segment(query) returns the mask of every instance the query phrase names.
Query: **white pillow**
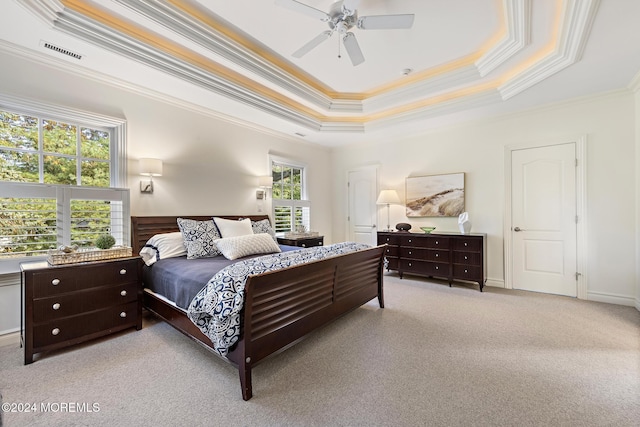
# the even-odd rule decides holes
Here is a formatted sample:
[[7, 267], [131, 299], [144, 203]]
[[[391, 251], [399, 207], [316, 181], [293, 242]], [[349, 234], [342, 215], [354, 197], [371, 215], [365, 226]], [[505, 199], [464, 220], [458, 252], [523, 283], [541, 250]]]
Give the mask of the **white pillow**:
[[183, 241], [182, 232], [172, 232], [170, 233], [157, 234], [150, 238], [139, 253], [146, 265], [150, 266], [160, 259], [182, 256], [187, 254], [186, 248]]
[[265, 254], [281, 252], [279, 245], [273, 240], [269, 234], [263, 233], [259, 234], [251, 234], [240, 236], [224, 238], [216, 240], [215, 244], [218, 249], [227, 259], [232, 260], [250, 255], [261, 254]]
[[213, 219], [220, 233], [222, 238], [241, 236], [246, 235], [253, 234], [253, 230], [250, 219], [246, 218], [241, 220], [232, 220], [215, 217]]

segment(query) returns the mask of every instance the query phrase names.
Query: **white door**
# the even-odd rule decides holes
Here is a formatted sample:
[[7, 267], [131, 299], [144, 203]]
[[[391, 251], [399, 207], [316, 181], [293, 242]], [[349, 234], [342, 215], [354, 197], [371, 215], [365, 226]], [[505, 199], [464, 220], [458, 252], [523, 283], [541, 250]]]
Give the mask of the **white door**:
[[512, 232], [513, 288], [532, 291], [577, 297], [576, 260], [577, 247], [576, 202], [576, 157], [575, 144], [571, 143], [544, 147], [532, 148], [512, 151]]
[[377, 167], [370, 167], [348, 172], [348, 199], [349, 213], [348, 211], [349, 240], [370, 245], [376, 245], [377, 241], [376, 236], [377, 229], [376, 222], [377, 217], [376, 213]]

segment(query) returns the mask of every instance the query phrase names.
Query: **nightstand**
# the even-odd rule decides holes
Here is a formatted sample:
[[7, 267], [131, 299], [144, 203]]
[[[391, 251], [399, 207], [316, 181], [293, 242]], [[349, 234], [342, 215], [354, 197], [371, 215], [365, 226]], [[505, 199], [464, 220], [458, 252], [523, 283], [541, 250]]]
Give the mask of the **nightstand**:
[[128, 257], [102, 261], [50, 266], [46, 261], [21, 263], [21, 295], [23, 311], [24, 329], [21, 322], [21, 341], [24, 346], [24, 364], [32, 363], [34, 354], [66, 347], [132, 327], [140, 330], [142, 326], [142, 291], [140, 270], [141, 266], [139, 257]]
[[307, 247], [322, 246], [323, 244], [323, 236], [317, 236], [317, 237], [294, 239], [290, 239], [278, 237], [277, 240], [279, 244], [293, 246], [303, 247]]

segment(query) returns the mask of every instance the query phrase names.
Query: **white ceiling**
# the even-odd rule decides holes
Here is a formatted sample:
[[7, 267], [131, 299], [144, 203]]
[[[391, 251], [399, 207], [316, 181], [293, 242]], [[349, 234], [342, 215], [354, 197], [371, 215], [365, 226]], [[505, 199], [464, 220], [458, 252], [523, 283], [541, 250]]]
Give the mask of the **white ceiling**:
[[[336, 34], [299, 60], [290, 54], [328, 28], [324, 22], [275, 4], [275, 0], [143, 0], [10, 0], [0, 18], [0, 50], [17, 55], [32, 57], [58, 67], [139, 91], [256, 128], [313, 142], [333, 146], [423, 132], [438, 126], [527, 109], [570, 98], [586, 96], [627, 87], [640, 69], [640, 0], [360, 0], [358, 15], [416, 14], [411, 30], [369, 30], [353, 29], [366, 60], [354, 68]], [[43, 48], [45, 42], [82, 55], [80, 60]], [[329, 12], [332, 0], [302, 0], [306, 5]]]

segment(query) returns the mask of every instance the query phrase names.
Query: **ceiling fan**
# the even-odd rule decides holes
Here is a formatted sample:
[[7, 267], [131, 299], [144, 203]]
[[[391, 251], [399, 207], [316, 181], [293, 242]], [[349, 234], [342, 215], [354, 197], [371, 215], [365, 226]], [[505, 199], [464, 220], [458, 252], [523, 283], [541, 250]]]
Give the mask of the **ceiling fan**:
[[293, 57], [300, 58], [329, 38], [335, 31], [342, 36], [343, 43], [353, 65], [356, 66], [364, 62], [364, 57], [356, 38], [353, 32], [349, 31], [354, 27], [364, 30], [379, 29], [409, 29], [413, 24], [415, 14], [379, 15], [358, 17], [357, 8], [360, 0], [338, 0], [333, 3], [328, 13], [294, 0], [276, 0], [276, 4], [320, 20], [327, 23], [330, 29], [323, 32], [293, 53]]

